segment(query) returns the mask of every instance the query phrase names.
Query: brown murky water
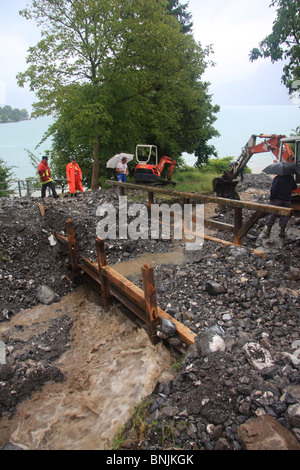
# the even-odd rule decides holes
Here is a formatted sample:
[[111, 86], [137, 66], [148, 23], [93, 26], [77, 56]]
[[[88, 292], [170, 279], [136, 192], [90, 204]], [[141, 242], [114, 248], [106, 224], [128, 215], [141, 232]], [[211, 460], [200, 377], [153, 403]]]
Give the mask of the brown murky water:
[[63, 383], [50, 383], [44, 386], [42, 390], [34, 393], [31, 398], [18, 405], [16, 413], [11, 420], [3, 417], [0, 421], [0, 439], [27, 446], [29, 449], [48, 450], [102, 450], [110, 447], [115, 435], [129, 418], [132, 411], [140, 402], [142, 398], [152, 392], [161, 373], [174, 362], [168, 350], [161, 345], [152, 345], [146, 332], [139, 328], [115, 307], [106, 312], [99, 304], [97, 296], [83, 286], [57, 303], [47, 306], [39, 306], [22, 312], [12, 318], [8, 325], [1, 327], [0, 333], [16, 324], [31, 325], [30, 335], [35, 334], [40, 327], [39, 323], [67, 313], [73, 320], [72, 337], [69, 349], [56, 363], [68, 379]]
[[163, 253], [154, 253], [143, 254], [134, 259], [126, 261], [123, 261], [117, 264], [110, 266], [114, 269], [120, 274], [134, 281], [140, 277], [141, 277], [141, 267], [146, 264], [153, 268], [156, 266], [169, 264], [174, 265], [179, 265], [183, 264], [185, 260], [185, 256], [183, 248], [179, 243], [176, 243], [172, 251]]

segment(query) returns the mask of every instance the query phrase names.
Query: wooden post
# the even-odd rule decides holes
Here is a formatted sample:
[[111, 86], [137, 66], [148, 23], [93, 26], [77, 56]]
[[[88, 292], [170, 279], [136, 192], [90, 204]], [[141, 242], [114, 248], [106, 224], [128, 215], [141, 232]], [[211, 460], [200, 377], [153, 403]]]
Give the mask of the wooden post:
[[151, 206], [154, 202], [154, 195], [153, 191], [149, 191], [148, 194], [148, 211], [150, 215], [151, 212]]
[[156, 293], [154, 278], [153, 268], [145, 264], [142, 268], [142, 272], [143, 284], [145, 299], [146, 312], [148, 319], [148, 327], [150, 339], [153, 343], [157, 343], [159, 340], [156, 333], [159, 323], [159, 319], [157, 306]]
[[234, 245], [237, 246], [238, 246], [242, 245], [241, 238], [239, 234], [239, 232], [242, 226], [242, 208], [238, 207], [235, 207], [234, 210]]
[[69, 251], [71, 262], [72, 269], [74, 273], [75, 273], [79, 271], [78, 264], [78, 258], [76, 250], [75, 234], [74, 232], [73, 225], [70, 219], [68, 219], [66, 223], [66, 229], [68, 240]]
[[113, 299], [110, 292], [110, 287], [109, 282], [106, 276], [103, 275], [103, 271], [102, 267], [107, 266], [107, 263], [105, 249], [104, 242], [101, 238], [97, 237], [96, 242], [96, 247], [98, 263], [100, 277], [102, 298], [105, 308], [109, 308], [113, 303]]

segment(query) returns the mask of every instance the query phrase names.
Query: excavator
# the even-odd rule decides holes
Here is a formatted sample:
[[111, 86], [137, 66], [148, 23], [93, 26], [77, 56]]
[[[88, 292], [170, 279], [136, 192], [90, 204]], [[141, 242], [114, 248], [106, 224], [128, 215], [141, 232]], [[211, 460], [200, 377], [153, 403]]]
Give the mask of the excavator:
[[[300, 166], [300, 137], [292, 137], [288, 138], [284, 135], [270, 135], [260, 134], [258, 135], [252, 135], [245, 146], [243, 148], [241, 154], [235, 162], [231, 163], [228, 169], [224, 172], [222, 176], [214, 179], [213, 182], [213, 191], [220, 197], [232, 199], [240, 199], [236, 187], [239, 181], [235, 179], [240, 175], [242, 176], [245, 168], [248, 162], [254, 154], [266, 152], [271, 152], [274, 157], [274, 162], [284, 161], [289, 162], [293, 162]], [[259, 138], [264, 139], [262, 143], [256, 144], [256, 139]]]
[[[176, 163], [176, 161], [167, 156], [163, 156], [158, 163], [158, 151], [156, 145], [136, 145], [136, 159], [138, 163], [135, 168], [135, 174], [134, 172], [135, 180], [139, 183], [153, 185], [155, 186], [167, 184], [171, 184], [175, 185], [176, 183], [172, 182], [171, 179]], [[166, 164], [170, 164], [167, 180], [162, 178], [162, 172]], [[155, 159], [155, 164], [151, 162]]]

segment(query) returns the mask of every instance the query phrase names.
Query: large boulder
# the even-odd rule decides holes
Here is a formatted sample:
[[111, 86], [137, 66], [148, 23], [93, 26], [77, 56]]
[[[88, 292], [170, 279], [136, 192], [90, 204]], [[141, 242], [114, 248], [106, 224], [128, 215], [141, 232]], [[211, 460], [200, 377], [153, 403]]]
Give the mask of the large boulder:
[[300, 450], [300, 443], [292, 433], [275, 419], [268, 415], [263, 415], [256, 418], [252, 418], [239, 427], [238, 432], [239, 437], [247, 450]]

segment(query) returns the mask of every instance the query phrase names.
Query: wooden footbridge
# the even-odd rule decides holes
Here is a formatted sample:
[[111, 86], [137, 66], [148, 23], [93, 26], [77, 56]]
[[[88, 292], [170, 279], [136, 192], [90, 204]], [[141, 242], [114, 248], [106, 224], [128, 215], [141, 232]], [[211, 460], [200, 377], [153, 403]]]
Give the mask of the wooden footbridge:
[[[54, 231], [54, 236], [68, 251], [74, 276], [81, 276], [99, 292], [102, 298], [105, 308], [110, 308], [115, 298], [136, 316], [146, 324], [150, 339], [154, 343], [159, 342], [158, 331], [162, 319], [170, 320], [176, 327], [176, 334], [182, 343], [176, 348], [183, 353], [186, 346], [194, 343], [196, 334], [179, 322], [166, 312], [159, 308], [157, 304], [155, 283], [153, 269], [147, 265], [141, 266], [143, 289], [139, 288], [107, 264], [104, 241], [99, 238], [95, 239], [97, 256], [97, 262], [93, 262], [87, 259], [77, 251], [74, 229], [71, 220], [66, 220], [66, 237]], [[229, 245], [242, 245], [242, 239], [260, 218], [272, 213], [279, 215], [293, 215], [294, 210], [270, 205], [257, 204], [246, 201], [241, 201], [169, 190], [164, 188], [144, 186], [126, 183], [107, 181], [111, 186], [117, 186], [120, 195], [124, 195], [125, 188], [148, 192], [148, 207], [149, 211], [154, 201], [154, 193], [171, 196], [173, 198], [183, 199], [185, 204], [193, 202], [204, 204], [210, 203], [233, 208], [234, 212], [233, 224], [227, 224], [209, 219], [204, 220], [204, 225], [218, 229], [233, 232], [233, 243], [228, 241], [204, 235], [204, 238]], [[243, 223], [243, 210], [253, 211], [252, 215]], [[39, 204], [41, 216], [45, 214], [43, 206]]]

